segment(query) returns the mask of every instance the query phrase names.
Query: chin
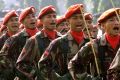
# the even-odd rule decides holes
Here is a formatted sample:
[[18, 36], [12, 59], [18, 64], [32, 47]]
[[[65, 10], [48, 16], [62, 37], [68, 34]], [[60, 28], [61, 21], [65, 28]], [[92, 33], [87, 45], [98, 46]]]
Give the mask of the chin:
[[31, 27], [28, 29], [35, 29], [35, 27]]
[[48, 29], [52, 31], [56, 29], [54, 28], [50, 29]]
[[118, 36], [120, 34], [111, 34], [114, 36]]
[[54, 27], [50, 27], [52, 28], [48, 28], [51, 30], [57, 29]]
[[83, 30], [74, 30], [77, 32], [81, 32]]
[[19, 31], [13, 31], [14, 35], [15, 34]]

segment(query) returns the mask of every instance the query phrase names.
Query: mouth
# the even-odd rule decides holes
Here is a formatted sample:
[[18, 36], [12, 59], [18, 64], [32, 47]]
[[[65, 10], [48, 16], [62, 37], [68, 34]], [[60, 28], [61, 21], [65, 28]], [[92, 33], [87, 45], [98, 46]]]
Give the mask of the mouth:
[[50, 25], [56, 25], [56, 23], [50, 23]]
[[15, 26], [11, 26], [14, 28], [18, 27], [16, 24]]
[[119, 29], [119, 27], [115, 27], [112, 29], [118, 31]]
[[82, 28], [83, 25], [76, 25], [76, 28]]
[[33, 22], [29, 24], [35, 25], [35, 22]]

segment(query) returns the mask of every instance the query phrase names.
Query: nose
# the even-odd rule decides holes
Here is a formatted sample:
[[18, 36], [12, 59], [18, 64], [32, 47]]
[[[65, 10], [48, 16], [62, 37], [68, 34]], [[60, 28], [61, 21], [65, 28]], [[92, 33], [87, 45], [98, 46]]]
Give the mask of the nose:
[[51, 20], [56, 21], [56, 19], [53, 15], [51, 18]]
[[79, 22], [83, 21], [83, 18], [78, 18], [78, 21], [81, 21]]
[[16, 25], [20, 23], [18, 21], [14, 21], [13, 24], [17, 24]]
[[57, 18], [51, 17], [51, 22], [56, 23], [57, 22], [56, 19]]
[[120, 22], [117, 18], [115, 21], [115, 25], [120, 25]]

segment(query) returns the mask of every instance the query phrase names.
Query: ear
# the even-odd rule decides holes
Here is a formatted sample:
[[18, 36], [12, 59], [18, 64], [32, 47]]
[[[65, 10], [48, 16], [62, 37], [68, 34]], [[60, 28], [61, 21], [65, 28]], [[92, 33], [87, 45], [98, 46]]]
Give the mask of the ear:
[[21, 23], [24, 24], [24, 20], [22, 20]]
[[69, 19], [66, 19], [66, 22], [69, 23]]
[[66, 21], [68, 25], [69, 27], [70, 25], [70, 19], [66, 19]]
[[43, 24], [43, 18], [42, 18], [40, 20]]
[[106, 22], [102, 23], [101, 24], [102, 29], [106, 30], [104, 29], [106, 29], [106, 24], [104, 23]]
[[4, 25], [8, 27], [9, 26], [8, 23], [8, 22]]

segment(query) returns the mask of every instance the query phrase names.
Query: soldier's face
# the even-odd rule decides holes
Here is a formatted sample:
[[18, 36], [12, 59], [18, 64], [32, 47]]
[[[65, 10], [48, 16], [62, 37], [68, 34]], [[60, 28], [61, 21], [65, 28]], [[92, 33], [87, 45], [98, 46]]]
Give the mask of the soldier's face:
[[6, 26], [7, 26], [9, 31], [14, 32], [18, 32], [19, 28], [19, 26], [18, 17], [11, 17], [7, 23]]
[[116, 36], [114, 35], [119, 35], [120, 31], [120, 23], [117, 17], [115, 16], [112, 17], [108, 19], [103, 23], [103, 27], [105, 30], [105, 32], [111, 35]]
[[23, 22], [23, 24], [24, 24], [26, 28], [33, 29], [37, 26], [36, 25], [37, 20], [34, 13], [30, 13], [32, 14], [28, 14], [25, 18]]
[[82, 14], [75, 14], [72, 16], [67, 20], [69, 25], [70, 25], [70, 29], [78, 32], [82, 31], [82, 30], [84, 27], [84, 23]]
[[86, 20], [87, 28], [88, 26], [91, 30], [93, 27], [93, 25], [92, 20]]
[[88, 28], [88, 31], [87, 30], [86, 28], [83, 29], [84, 35], [86, 38], [89, 37], [88, 32], [89, 30], [90, 37], [91, 35], [91, 28]]
[[65, 21], [61, 23], [56, 27], [57, 31], [59, 31], [59, 32], [63, 30], [63, 29], [67, 29], [68, 31], [68, 26], [66, 21]]
[[92, 37], [97, 38], [98, 30], [97, 28], [92, 28], [91, 33]]
[[45, 15], [41, 20], [43, 24], [43, 27], [46, 29], [50, 30], [54, 30], [56, 27], [56, 13], [52, 13]]

